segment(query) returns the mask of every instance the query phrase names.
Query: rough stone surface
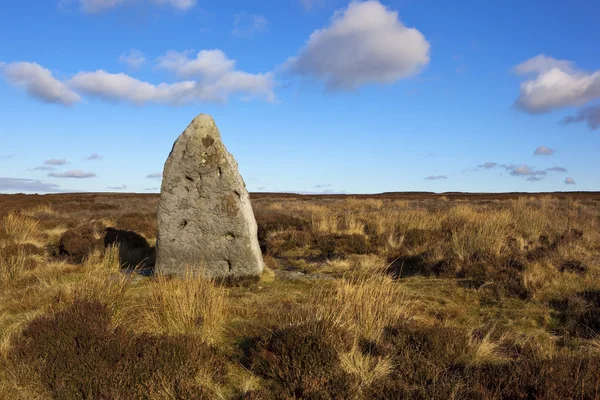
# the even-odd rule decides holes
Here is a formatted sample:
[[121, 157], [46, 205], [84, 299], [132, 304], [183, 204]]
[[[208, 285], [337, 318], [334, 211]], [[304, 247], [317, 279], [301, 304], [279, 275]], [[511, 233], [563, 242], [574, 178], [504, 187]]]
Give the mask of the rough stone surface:
[[238, 171], [238, 164], [222, 143], [220, 134], [212, 118], [201, 113], [177, 139], [165, 164], [157, 222], [158, 226], [156, 272], [183, 275], [187, 267], [213, 278], [241, 278], [258, 276], [262, 273], [264, 265], [257, 237], [257, 226], [245, 184]]

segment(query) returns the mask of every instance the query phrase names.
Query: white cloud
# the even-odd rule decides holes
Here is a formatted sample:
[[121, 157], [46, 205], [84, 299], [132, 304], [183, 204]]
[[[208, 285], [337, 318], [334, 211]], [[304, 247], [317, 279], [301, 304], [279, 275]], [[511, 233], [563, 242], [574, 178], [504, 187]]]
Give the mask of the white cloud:
[[274, 86], [274, 78], [272, 73], [260, 74], [252, 74], [240, 71], [233, 71], [220, 78], [217, 82], [205, 86], [199, 96], [207, 101], [225, 101], [228, 96], [233, 93], [239, 93], [244, 95], [244, 99], [247, 100], [254, 98], [262, 98], [270, 102], [275, 101], [275, 95], [273, 90]]
[[162, 173], [152, 173], [146, 176], [148, 177], [146, 178], [151, 179], [161, 179], [163, 175]]
[[532, 79], [527, 80], [521, 84], [519, 97], [516, 102], [516, 106], [530, 113], [541, 113], [564, 107], [582, 105], [592, 100], [600, 98], [600, 71], [590, 72], [580, 70], [575, 67], [572, 62], [539, 55], [515, 67], [514, 71], [519, 74], [527, 74], [531, 73], [538, 74]]
[[111, 186], [107, 187], [107, 189], [112, 190], [123, 190], [127, 189], [127, 185], [123, 185], [119, 186]]
[[84, 94], [99, 97], [110, 100], [125, 100], [140, 105], [150, 102], [173, 104], [182, 104], [192, 99], [196, 88], [196, 82], [192, 81], [184, 81], [171, 84], [163, 83], [156, 85], [138, 80], [124, 73], [114, 74], [101, 70], [94, 72], [81, 72], [77, 74], [69, 81], [69, 85]]
[[45, 160], [44, 163], [46, 165], [62, 166], [67, 164], [69, 162], [65, 159], [48, 159], [50, 160]]
[[136, 70], [140, 68], [145, 64], [146, 60], [144, 53], [136, 49], [132, 49], [125, 52], [119, 57], [118, 61], [122, 63], [127, 65], [131, 69]]
[[352, 89], [368, 83], [388, 84], [418, 73], [429, 61], [429, 53], [430, 45], [421, 32], [413, 28], [407, 28], [398, 19], [398, 13], [388, 9], [376, 0], [362, 2], [352, 1], [346, 9], [336, 12], [327, 28], [314, 31], [303, 49], [294, 57], [288, 60], [286, 67], [290, 72], [323, 80], [329, 89], [337, 90]]
[[429, 176], [424, 179], [426, 180], [443, 180], [447, 179], [447, 176], [441, 175], [437, 175], [439, 176]]
[[565, 180], [565, 184], [571, 185], [575, 185], [576, 183], [574, 179], [570, 177], [567, 177]]
[[96, 177], [96, 174], [92, 172], [86, 172], [79, 170], [71, 170], [61, 173], [49, 173], [48, 175], [49, 177], [62, 178], [74, 178], [78, 179], [91, 178]]
[[540, 54], [518, 65], [514, 69], [515, 74], [523, 75], [533, 73], [543, 73], [555, 68], [567, 71], [573, 71], [573, 64], [571, 61], [563, 60], [558, 60], [551, 57], [547, 57], [545, 54]]
[[534, 152], [534, 155], [553, 155], [555, 151], [555, 150], [545, 146], [538, 146]]
[[159, 59], [158, 67], [173, 72], [178, 76], [197, 79], [197, 86], [192, 94], [192, 98], [212, 102], [224, 102], [232, 94], [237, 93], [242, 94], [249, 98], [261, 98], [271, 101], [275, 101], [274, 88], [274, 77], [272, 73], [254, 74], [241, 71], [235, 69], [235, 60], [230, 59], [220, 50], [202, 50], [193, 58], [189, 58], [190, 52], [169, 51]]
[[51, 71], [35, 63], [27, 62], [15, 62], [4, 65], [0, 64], [0, 72], [6, 79], [10, 83], [17, 86], [24, 87], [28, 94], [35, 98], [48, 103], [57, 103], [69, 106], [80, 101], [80, 96], [59, 80], [54, 77]]
[[[86, 13], [98, 13], [103, 12], [121, 5], [135, 2], [132, 0], [77, 0], [82, 11]], [[179, 10], [186, 11], [192, 8], [196, 4], [196, 0], [150, 0], [150, 2], [159, 5], [170, 6]], [[63, 7], [66, 2], [71, 2], [68, 0], [66, 1], [62, 0]]]
[[240, 13], [235, 16], [234, 21], [234, 28], [231, 34], [238, 36], [251, 36], [266, 29], [268, 24], [268, 20], [264, 16], [244, 13]]
[[207, 79], [217, 79], [221, 77], [234, 69], [235, 61], [228, 58], [221, 50], [216, 49], [214, 50], [203, 50], [198, 53], [195, 58], [189, 58], [190, 51], [178, 52], [173, 50], [169, 51], [158, 60], [158, 67], [173, 72], [178, 76], [187, 78], [192, 77]]
[[[63, 82], [53, 78], [50, 72], [36, 64], [28, 63], [14, 63], [4, 67], [0, 64], [1, 70], [10, 82], [17, 85], [26, 84], [30, 95], [49, 101], [71, 104], [80, 100], [80, 94], [116, 101], [124, 100], [139, 105], [150, 103], [178, 105], [202, 102], [225, 103], [231, 95], [240, 95], [242, 100], [254, 99], [275, 100], [274, 88], [275, 84], [273, 73], [253, 74], [235, 69], [235, 60], [230, 60], [221, 50], [203, 50], [194, 59], [190, 59], [187, 52], [180, 53], [172, 51], [159, 59], [158, 66], [181, 76], [189, 77], [191, 79], [167, 83], [155, 84], [139, 80], [124, 73], [112, 73], [102, 70], [91, 72], [82, 71], [76, 74], [70, 79]], [[31, 68], [37, 73], [32, 77]], [[15, 71], [21, 71], [18, 76]]]
[[595, 130], [600, 128], [600, 105], [588, 107], [578, 111], [578, 113], [574, 116], [569, 116], [565, 117], [562, 121], [563, 124], [569, 124], [573, 123], [586, 122], [590, 129]]

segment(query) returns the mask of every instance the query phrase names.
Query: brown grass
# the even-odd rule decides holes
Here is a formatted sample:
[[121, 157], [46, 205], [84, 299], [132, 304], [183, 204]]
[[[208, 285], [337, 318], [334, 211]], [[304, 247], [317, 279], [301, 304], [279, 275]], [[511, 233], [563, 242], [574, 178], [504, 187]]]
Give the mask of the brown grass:
[[[414, 194], [381, 196], [376, 198], [342, 197], [253, 196], [259, 238], [269, 269], [258, 283], [228, 287], [189, 273], [186, 279], [125, 273], [122, 267], [151, 266], [155, 241], [157, 196], [79, 194], [42, 196], [0, 196], [0, 399], [92, 398], [349, 399], [441, 398], [446, 399], [600, 399], [600, 203], [598, 196], [571, 195], [541, 196], [472, 196], [447, 194], [442, 198]], [[76, 258], [60, 254], [61, 239], [70, 232], [73, 238], [84, 237]], [[120, 229], [118, 238], [132, 237], [139, 246], [130, 246], [122, 240], [103, 240], [105, 226]]]
[[156, 277], [147, 289], [150, 293], [150, 303], [147, 309], [141, 311], [144, 315], [143, 319], [147, 327], [152, 331], [173, 335], [183, 334], [188, 335], [197, 335], [201, 341], [211, 344], [217, 343], [221, 337], [227, 317], [227, 293], [224, 287], [218, 285], [214, 282], [205, 278], [201, 274], [193, 273], [191, 269], [186, 269], [185, 279], [174, 277], [160, 276]]

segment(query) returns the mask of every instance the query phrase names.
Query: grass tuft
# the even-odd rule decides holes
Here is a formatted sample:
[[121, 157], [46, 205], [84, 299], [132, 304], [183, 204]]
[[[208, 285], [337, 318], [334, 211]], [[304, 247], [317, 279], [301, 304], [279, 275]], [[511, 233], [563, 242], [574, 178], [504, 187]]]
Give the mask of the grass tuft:
[[144, 313], [144, 323], [151, 331], [174, 335], [181, 334], [198, 336], [201, 341], [211, 344], [216, 343], [220, 340], [227, 317], [227, 292], [225, 288], [211, 280], [205, 278], [200, 274], [194, 273], [188, 268], [184, 279], [165, 276], [157, 276], [150, 285], [150, 303], [148, 308]]

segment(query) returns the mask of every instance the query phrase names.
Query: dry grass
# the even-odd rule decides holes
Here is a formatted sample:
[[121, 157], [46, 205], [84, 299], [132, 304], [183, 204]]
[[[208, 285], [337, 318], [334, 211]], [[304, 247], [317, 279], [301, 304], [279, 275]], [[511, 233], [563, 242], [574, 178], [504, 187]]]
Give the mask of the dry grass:
[[309, 314], [313, 314], [315, 319], [328, 321], [334, 326], [349, 330], [353, 334], [356, 341], [362, 338], [375, 341], [380, 339], [386, 327], [393, 326], [403, 319], [409, 319], [412, 315], [413, 301], [409, 301], [403, 292], [402, 286], [394, 282], [391, 277], [381, 274], [368, 275], [362, 274], [337, 281], [332, 285], [319, 289], [310, 296]]
[[140, 310], [144, 315], [143, 319], [146, 326], [152, 331], [172, 335], [197, 335], [201, 341], [211, 344], [217, 343], [221, 337], [227, 317], [227, 293], [225, 288], [197, 273], [193, 273], [191, 269], [186, 269], [185, 280], [175, 277], [157, 276], [148, 288], [150, 295], [150, 306], [145, 310]]
[[502, 336], [496, 340], [492, 336], [492, 332], [489, 332], [480, 339], [472, 332], [469, 333], [469, 343], [473, 350], [473, 356], [469, 366], [476, 366], [501, 364], [508, 361], [508, 357], [502, 353], [502, 343], [507, 339]]
[[505, 210], [493, 212], [478, 212], [468, 205], [459, 205], [451, 209], [447, 217], [447, 227], [451, 234], [451, 240], [452, 250], [461, 261], [474, 259], [478, 257], [487, 255], [500, 256], [506, 245], [509, 234], [509, 226], [511, 222], [511, 215], [509, 211]]
[[19, 250], [15, 253], [7, 254], [0, 249], [0, 288], [5, 288], [6, 286], [14, 284], [23, 274], [27, 267], [27, 257], [25, 251]]
[[[256, 285], [225, 287], [188, 272], [186, 279], [121, 273], [129, 253], [116, 247], [92, 247], [81, 261], [63, 257], [57, 252], [62, 234], [85, 225], [95, 227], [91, 239], [101, 242], [104, 225], [133, 230], [154, 244], [156, 197], [144, 196], [61, 195], [57, 196], [5, 196], [0, 205], [0, 398], [33, 399], [58, 398], [39, 365], [8, 357], [38, 326], [55, 327], [53, 318], [63, 316], [64, 332], [68, 330], [71, 312], [90, 303], [107, 313], [107, 327], [119, 340], [108, 339], [100, 357], [81, 364], [112, 382], [132, 379], [115, 373], [129, 369], [109, 359], [116, 350], [142, 348], [141, 359], [167, 374], [146, 381], [147, 368], [131, 352], [133, 373], [142, 384], [131, 398], [169, 399], [201, 397], [229, 399], [308, 398], [345, 398], [368, 399], [406, 398], [519, 399], [534, 390], [538, 399], [577, 398], [600, 399], [600, 323], [600, 202], [589, 199], [523, 196], [512, 199], [457, 200], [452, 194], [442, 198], [259, 198], [254, 200], [260, 240], [270, 268]], [[67, 361], [61, 335], [38, 332], [48, 345], [35, 350], [56, 357], [56, 365]], [[174, 359], [196, 363], [194, 376], [182, 375]], [[177, 349], [203, 349], [190, 359]], [[182, 392], [176, 381], [201, 392]], [[87, 359], [69, 350], [70, 361]], [[164, 345], [176, 353], [161, 354]], [[87, 334], [77, 340], [97, 340]], [[59, 376], [57, 382], [72, 378]]]
[[41, 204], [31, 208], [22, 211], [21, 214], [28, 217], [37, 219], [41, 219], [50, 218], [56, 216], [56, 212], [52, 206], [48, 204]]
[[351, 351], [342, 354], [340, 358], [342, 368], [351, 375], [357, 377], [359, 388], [367, 388], [375, 382], [388, 376], [393, 370], [393, 360], [388, 356], [378, 357], [365, 354], [358, 347], [354, 346]]
[[15, 213], [8, 213], [0, 222], [0, 237], [9, 238], [14, 242], [20, 244], [30, 243], [36, 245], [42, 244], [41, 243], [39, 224], [36, 219], [18, 215]]

